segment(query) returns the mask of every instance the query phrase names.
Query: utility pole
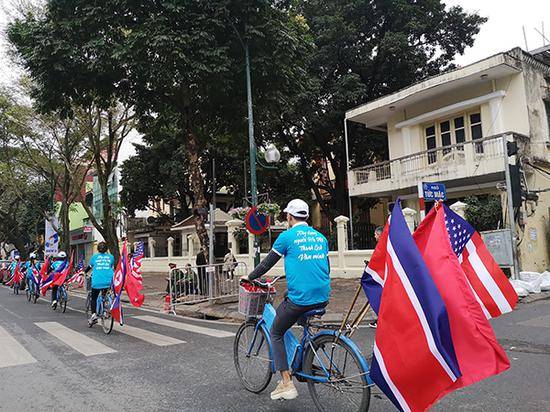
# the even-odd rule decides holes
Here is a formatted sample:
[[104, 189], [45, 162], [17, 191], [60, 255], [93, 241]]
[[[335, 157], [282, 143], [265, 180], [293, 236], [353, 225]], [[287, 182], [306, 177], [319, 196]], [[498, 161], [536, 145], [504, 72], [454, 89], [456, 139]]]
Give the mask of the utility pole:
[[515, 219], [513, 205], [512, 190], [511, 177], [510, 173], [508, 151], [507, 139], [508, 135], [502, 135], [503, 145], [503, 149], [505, 173], [507, 197], [507, 202], [508, 218], [510, 229], [511, 238], [512, 246], [512, 251], [514, 272], [512, 276], [515, 280], [519, 278], [519, 264], [517, 254], [517, 241], [515, 223]]
[[[252, 92], [251, 81], [250, 64], [249, 49], [248, 42], [244, 44], [245, 55], [247, 99], [248, 119], [249, 144], [250, 158], [251, 199], [252, 203], [252, 207], [257, 207], [258, 202], [257, 197], [256, 159], [256, 147], [254, 137], [253, 108], [252, 99]], [[254, 236], [254, 268], [258, 265], [260, 260], [258, 236]]]

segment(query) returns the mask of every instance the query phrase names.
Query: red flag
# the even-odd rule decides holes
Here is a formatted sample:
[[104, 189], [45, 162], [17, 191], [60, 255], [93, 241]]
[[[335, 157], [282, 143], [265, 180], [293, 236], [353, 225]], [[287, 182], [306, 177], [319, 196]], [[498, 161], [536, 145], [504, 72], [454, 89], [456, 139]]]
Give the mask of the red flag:
[[23, 275], [20, 269], [20, 265], [18, 262], [15, 267], [14, 274], [13, 276], [6, 285], [9, 286], [13, 285], [15, 283], [20, 283], [23, 279], [24, 276]]
[[141, 270], [141, 260], [143, 257], [143, 249], [138, 247], [133, 257], [129, 259], [131, 268], [128, 275], [125, 280], [125, 284], [124, 286], [129, 298], [133, 306], [139, 307], [143, 304], [145, 296], [140, 292], [143, 288], [142, 280], [143, 281]]
[[126, 241], [124, 242], [120, 258], [116, 269], [113, 278], [112, 285], [111, 285], [113, 292], [114, 296], [114, 300], [111, 306], [111, 314], [114, 319], [122, 325], [123, 323], [123, 319], [121, 301], [121, 297], [125, 282], [128, 272], [129, 268], [129, 264]]
[[42, 282], [46, 280], [48, 276], [48, 273], [50, 265], [50, 257], [48, 256], [45, 261], [42, 267], [41, 266], [40, 274], [41, 280]]
[[476, 299], [458, 259], [451, 245], [446, 225], [444, 207], [439, 207], [437, 211], [433, 208], [416, 230], [413, 236], [430, 271], [433, 279], [444, 301], [448, 313], [453, 343], [462, 376], [439, 397], [458, 389], [507, 370], [510, 366], [507, 356], [495, 337], [493, 330]]
[[74, 251], [71, 255], [69, 263], [62, 271], [54, 276], [54, 280], [53, 281], [52, 286], [59, 286], [63, 285], [69, 274], [72, 270], [73, 264]]

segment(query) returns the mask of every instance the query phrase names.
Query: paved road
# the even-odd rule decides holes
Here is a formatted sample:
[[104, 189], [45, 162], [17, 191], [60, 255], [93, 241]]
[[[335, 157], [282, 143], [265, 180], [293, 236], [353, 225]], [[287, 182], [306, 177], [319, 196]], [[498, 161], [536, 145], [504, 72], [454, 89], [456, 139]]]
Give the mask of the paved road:
[[[300, 397], [294, 401], [271, 402], [268, 394], [275, 382], [261, 395], [250, 394], [241, 388], [234, 371], [231, 351], [236, 325], [179, 318], [131, 309], [126, 310], [127, 327], [117, 327], [110, 336], [104, 335], [99, 327], [87, 328], [84, 313], [69, 309], [65, 314], [52, 311], [44, 300], [35, 305], [27, 303], [24, 296], [14, 296], [7, 288], [0, 288], [0, 410], [80, 410], [130, 411], [143, 410], [168, 411], [313, 411], [306, 386], [298, 385]], [[495, 329], [512, 362], [512, 369], [502, 375], [457, 392], [444, 399], [434, 410], [441, 411], [550, 411], [550, 301], [543, 301], [521, 307], [513, 313], [494, 322]], [[375, 388], [370, 411], [392, 411], [391, 404]], [[357, 341], [366, 354], [372, 344], [373, 330], [363, 328], [357, 335]], [[80, 310], [83, 306], [82, 299], [74, 298], [69, 305]]]

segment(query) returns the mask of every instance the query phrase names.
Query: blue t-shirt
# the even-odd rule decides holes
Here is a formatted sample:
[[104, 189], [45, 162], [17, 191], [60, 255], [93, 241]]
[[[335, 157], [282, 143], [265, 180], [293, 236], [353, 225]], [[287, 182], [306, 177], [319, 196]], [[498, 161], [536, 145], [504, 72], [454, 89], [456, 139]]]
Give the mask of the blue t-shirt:
[[67, 264], [67, 261], [65, 260], [56, 260], [52, 262], [50, 266], [50, 270], [53, 272], [58, 273], [62, 272], [65, 268]]
[[[25, 269], [27, 278], [29, 278], [29, 279], [33, 277], [32, 268], [32, 264], [30, 261], [26, 261], [28, 262], [25, 262]], [[40, 271], [41, 266], [40, 262], [36, 261], [35, 261], [34, 265], [37, 271]]]
[[313, 228], [304, 223], [299, 223], [280, 234], [273, 246], [273, 251], [283, 257], [288, 291], [288, 297], [295, 305], [308, 306], [328, 301], [330, 292], [330, 271], [328, 259], [328, 241], [324, 236]]
[[95, 253], [91, 258], [89, 264], [92, 268], [92, 288], [97, 289], [102, 289], [109, 288], [111, 284], [113, 278], [115, 261], [114, 256], [108, 253]]

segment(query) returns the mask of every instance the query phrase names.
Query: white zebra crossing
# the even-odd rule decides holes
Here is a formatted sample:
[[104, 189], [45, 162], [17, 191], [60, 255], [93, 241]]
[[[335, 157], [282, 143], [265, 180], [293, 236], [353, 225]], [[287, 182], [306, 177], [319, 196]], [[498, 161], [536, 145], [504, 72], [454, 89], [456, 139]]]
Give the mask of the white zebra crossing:
[[59, 340], [64, 344], [81, 353], [85, 356], [90, 356], [102, 354], [113, 353], [117, 351], [83, 334], [68, 328], [57, 322], [39, 322], [34, 324]]
[[33, 363], [37, 362], [37, 360], [16, 340], [2, 327], [0, 325], [0, 368]]
[[234, 333], [222, 330], [208, 328], [185, 323], [179, 322], [174, 321], [163, 318], [146, 315], [141, 316], [136, 316], [133, 318], [159, 325], [181, 330], [202, 334], [213, 337], [220, 338], [232, 337], [236, 335]]
[[185, 343], [187, 342], [178, 339], [167, 336], [143, 329], [127, 325], [123, 326], [115, 329], [117, 332], [122, 333], [158, 346], [167, 346]]

